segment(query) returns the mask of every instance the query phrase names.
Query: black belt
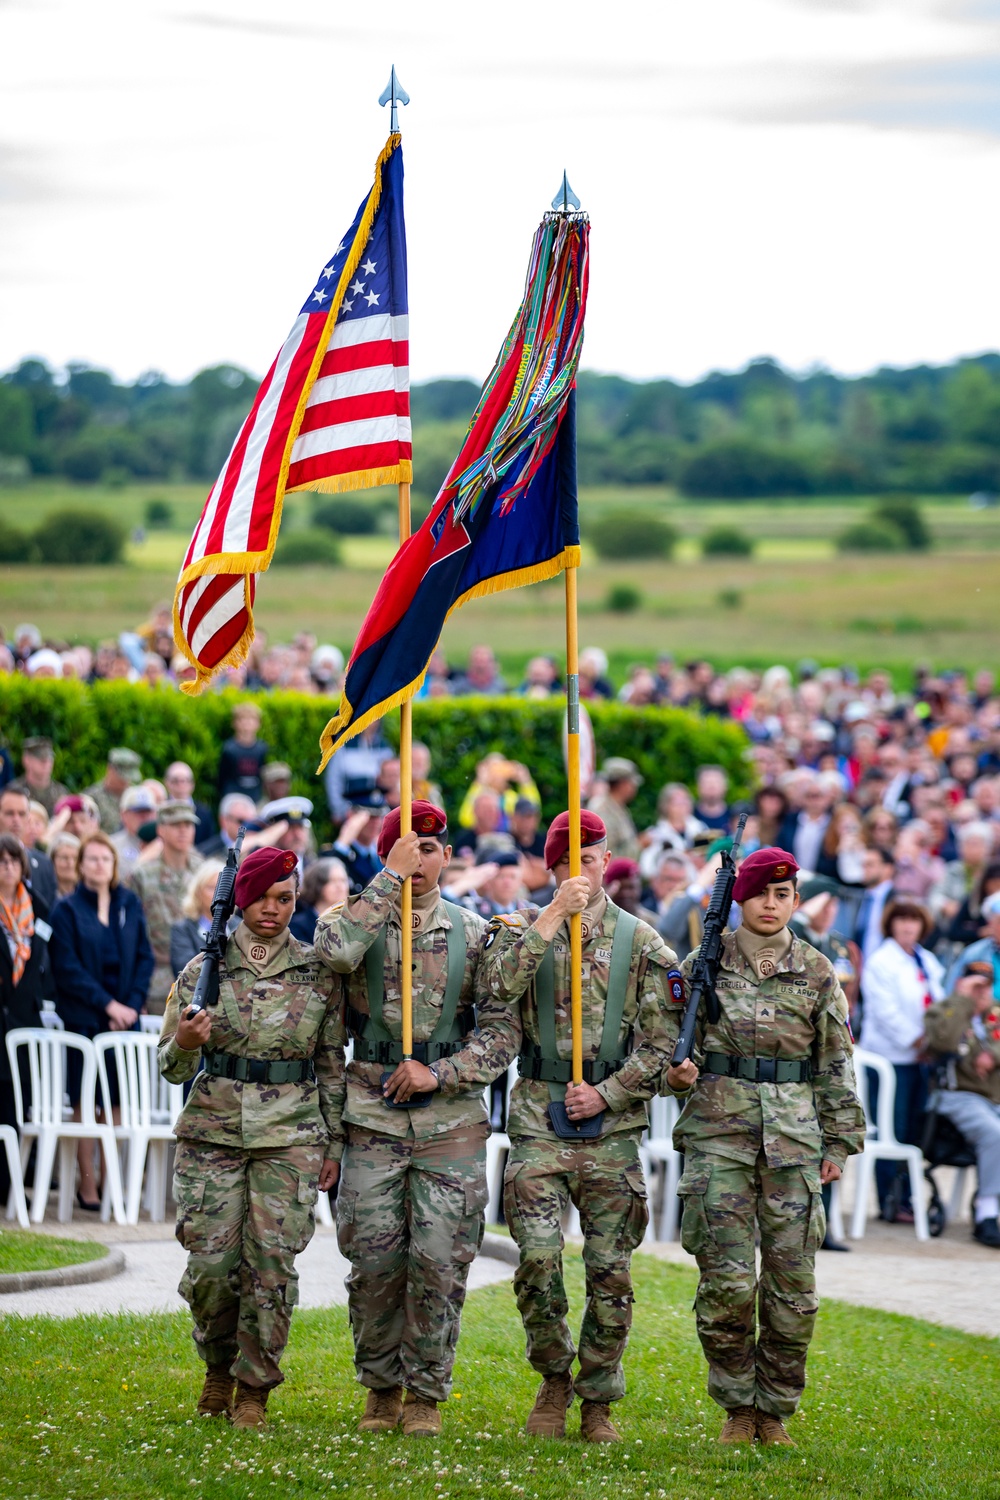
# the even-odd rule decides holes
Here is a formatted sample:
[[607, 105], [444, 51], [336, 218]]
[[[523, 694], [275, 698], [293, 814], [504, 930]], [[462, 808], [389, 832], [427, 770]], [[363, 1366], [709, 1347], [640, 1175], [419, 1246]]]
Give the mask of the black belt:
[[760, 1083], [782, 1083], [810, 1081], [813, 1077], [813, 1065], [811, 1059], [786, 1060], [773, 1058], [745, 1058], [710, 1051], [705, 1057], [703, 1071], [716, 1075]]
[[[543, 1058], [537, 1050], [521, 1052], [518, 1057], [518, 1076], [546, 1082], [566, 1084], [572, 1081], [573, 1069], [571, 1060]], [[582, 1080], [592, 1085], [600, 1083], [618, 1071], [627, 1060], [626, 1055], [607, 1060], [589, 1059], [584, 1061], [582, 1067]]]
[[240, 1057], [223, 1051], [211, 1052], [206, 1051], [203, 1055], [204, 1069], [208, 1074], [235, 1081], [272, 1084], [314, 1082], [316, 1077], [313, 1059], [269, 1060]]
[[[384, 1067], [400, 1063], [404, 1057], [402, 1041], [373, 1041], [355, 1035], [353, 1055], [355, 1061], [380, 1065]], [[463, 1050], [466, 1044], [466, 1038], [462, 1037], [450, 1042], [438, 1042], [426, 1041], [413, 1044], [410, 1056], [415, 1060], [427, 1065], [451, 1056]]]

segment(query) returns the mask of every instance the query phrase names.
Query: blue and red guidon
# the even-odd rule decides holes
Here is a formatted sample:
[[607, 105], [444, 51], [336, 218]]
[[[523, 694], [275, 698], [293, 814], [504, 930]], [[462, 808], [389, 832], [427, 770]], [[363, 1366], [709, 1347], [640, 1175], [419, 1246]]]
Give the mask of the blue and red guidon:
[[536, 236], [524, 302], [484, 389], [464, 444], [424, 524], [400, 547], [384, 577], [355, 642], [347, 670], [339, 712], [321, 736], [322, 768], [339, 745], [418, 691], [448, 614], [471, 598], [542, 580], [579, 563], [574, 383], [581, 345], [588, 276], [588, 224], [582, 216], [569, 219], [549, 215]]
[[244, 661], [252, 639], [256, 576], [269, 566], [276, 544], [285, 493], [300, 490], [343, 491], [412, 479], [409, 399], [406, 247], [403, 214], [403, 166], [400, 136], [393, 133], [377, 162], [373, 186], [359, 207], [350, 228], [318, 276], [261, 386], [206, 503], [185, 557], [175, 595], [174, 628], [176, 644], [198, 672], [185, 691], [199, 692], [218, 669]]

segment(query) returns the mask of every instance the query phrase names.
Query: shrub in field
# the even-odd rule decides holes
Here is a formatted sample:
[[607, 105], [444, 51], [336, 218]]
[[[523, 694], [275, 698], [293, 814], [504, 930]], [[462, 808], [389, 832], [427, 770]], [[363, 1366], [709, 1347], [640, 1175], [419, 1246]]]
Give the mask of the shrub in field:
[[336, 535], [329, 531], [318, 529], [294, 531], [280, 537], [273, 560], [275, 566], [338, 566], [342, 560], [342, 551]]
[[96, 483], [101, 477], [107, 462], [106, 445], [88, 437], [83, 437], [67, 445], [63, 453], [61, 464], [63, 473], [68, 477], [81, 483]]
[[367, 535], [376, 532], [378, 521], [378, 512], [375, 506], [347, 496], [318, 497], [313, 506], [313, 521], [315, 526], [327, 529], [340, 535]]
[[38, 555], [33, 536], [9, 524], [0, 517], [0, 563], [24, 563], [36, 560]]
[[910, 497], [901, 496], [884, 498], [872, 509], [871, 518], [877, 522], [896, 527], [902, 535], [908, 550], [928, 550], [932, 544], [932, 535], [918, 503]]
[[123, 559], [126, 531], [119, 521], [98, 509], [66, 509], [50, 512], [34, 532], [34, 543], [41, 562], [54, 565], [108, 565], [120, 563]]
[[630, 584], [619, 583], [612, 586], [605, 597], [605, 608], [611, 612], [620, 613], [631, 613], [640, 608], [643, 602], [642, 591]]
[[722, 525], [709, 530], [702, 539], [701, 546], [702, 553], [704, 557], [729, 556], [752, 556], [755, 544], [754, 540], [735, 527]]
[[654, 559], [671, 557], [678, 538], [677, 529], [656, 514], [645, 511], [624, 509], [607, 512], [589, 523], [586, 534], [600, 557], [607, 559]]
[[742, 608], [744, 601], [744, 595], [741, 590], [734, 588], [726, 588], [719, 591], [717, 598], [718, 603], [723, 609], [736, 610]]
[[843, 553], [856, 552], [894, 552], [904, 550], [906, 546], [905, 536], [896, 525], [883, 521], [871, 519], [860, 521], [845, 529], [837, 539], [838, 550]]
[[[219, 751], [231, 731], [232, 707], [249, 695], [228, 691], [195, 697], [123, 682], [85, 684], [0, 675], [0, 722], [16, 762], [25, 737], [45, 734], [56, 745], [56, 775], [73, 789], [84, 788], [102, 776], [109, 745], [132, 746], [141, 753], [143, 774], [159, 774], [180, 754], [194, 769], [198, 797], [214, 800]], [[561, 746], [566, 705], [558, 701], [468, 697], [414, 702], [414, 734], [432, 749], [434, 778], [441, 784], [447, 807], [456, 809], [474, 777], [477, 762], [492, 749], [514, 754], [529, 766], [541, 792], [546, 821], [565, 807], [566, 779]], [[693, 784], [698, 764], [719, 763], [729, 772], [734, 797], [746, 794], [750, 780], [744, 731], [738, 726], [673, 708], [631, 708], [625, 704], [592, 702], [588, 706], [601, 759], [621, 754], [635, 761], [646, 779], [631, 810], [640, 827], [654, 822], [657, 791], [667, 779]], [[275, 691], [255, 697], [263, 716], [261, 735], [269, 744], [272, 758], [286, 761], [293, 768], [292, 792], [314, 800], [313, 824], [320, 843], [331, 828], [322, 787], [316, 776], [319, 735], [337, 706], [333, 700]], [[398, 714], [384, 721], [388, 740], [398, 744]]]
[[146, 526], [150, 529], [168, 529], [173, 525], [174, 513], [173, 507], [169, 501], [160, 497], [154, 497], [147, 501], [144, 511], [144, 518]]

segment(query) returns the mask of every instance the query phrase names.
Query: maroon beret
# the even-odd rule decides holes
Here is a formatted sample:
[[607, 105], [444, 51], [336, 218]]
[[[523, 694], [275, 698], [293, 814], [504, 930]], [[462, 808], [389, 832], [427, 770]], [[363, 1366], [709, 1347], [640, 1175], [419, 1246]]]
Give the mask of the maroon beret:
[[[544, 863], [547, 869], [553, 869], [569, 848], [569, 811], [560, 813], [553, 821], [546, 837], [544, 849]], [[607, 838], [606, 826], [599, 816], [588, 810], [582, 810], [581, 815], [581, 848], [599, 844]]]
[[623, 857], [617, 857], [610, 861], [604, 874], [604, 883], [606, 887], [612, 882], [622, 880], [639, 874], [639, 865], [633, 860]]
[[[412, 802], [411, 809], [412, 829], [420, 837], [443, 834], [447, 829], [447, 816], [444, 809], [426, 800], [419, 799]], [[380, 859], [384, 861], [389, 851], [400, 836], [400, 812], [397, 808], [391, 810], [384, 819], [377, 843], [377, 852]]]
[[777, 847], [764, 847], [752, 853], [743, 861], [736, 878], [733, 891], [733, 900], [738, 903], [762, 893], [769, 883], [791, 880], [798, 872], [799, 868], [793, 854]]
[[297, 858], [293, 851], [267, 847], [254, 850], [242, 859], [235, 883], [235, 904], [239, 909], [244, 910], [263, 895], [274, 883], [288, 878], [296, 868]]

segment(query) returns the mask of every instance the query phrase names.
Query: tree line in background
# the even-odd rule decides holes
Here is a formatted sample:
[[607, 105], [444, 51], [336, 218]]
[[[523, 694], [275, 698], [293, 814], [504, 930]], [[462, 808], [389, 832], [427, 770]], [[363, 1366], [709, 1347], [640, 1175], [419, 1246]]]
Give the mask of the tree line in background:
[[[675, 485], [688, 496], [730, 498], [907, 492], [954, 494], [1000, 490], [1000, 354], [986, 354], [941, 367], [885, 368], [860, 378], [845, 378], [824, 370], [794, 376], [771, 359], [754, 360], [740, 373], [713, 373], [688, 386], [669, 380], [635, 382], [619, 376], [581, 373], [578, 390], [579, 477], [582, 485]], [[106, 371], [74, 363], [60, 378], [41, 360], [27, 359], [0, 378], [0, 481], [55, 474], [83, 483], [152, 479], [212, 481], [257, 390], [257, 377], [230, 364], [204, 369], [186, 383], [172, 383], [154, 371], [121, 385]], [[479, 391], [471, 380], [437, 380], [413, 387], [411, 398], [414, 427], [415, 510], [429, 505], [457, 451]]]

